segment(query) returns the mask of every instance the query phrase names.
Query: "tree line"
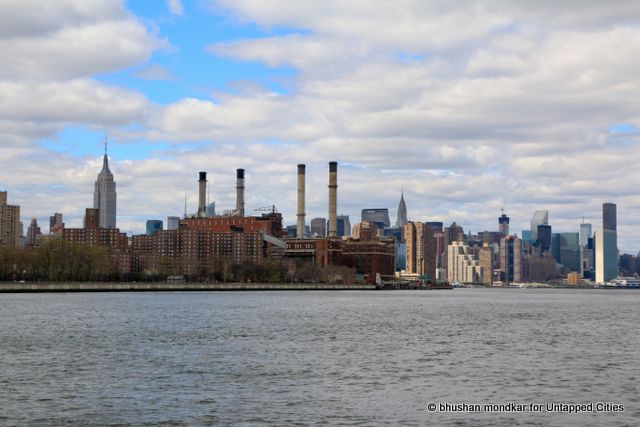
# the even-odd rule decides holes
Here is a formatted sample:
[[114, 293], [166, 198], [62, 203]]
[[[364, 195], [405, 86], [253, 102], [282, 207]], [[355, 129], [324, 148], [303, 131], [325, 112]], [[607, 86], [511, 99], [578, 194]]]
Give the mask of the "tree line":
[[119, 267], [106, 248], [72, 243], [64, 240], [54, 240], [37, 247], [20, 248], [0, 246], [0, 281], [40, 281], [63, 282], [86, 281], [150, 281], [161, 282], [172, 276], [183, 277], [186, 281], [209, 282], [299, 283], [351, 283], [356, 281], [356, 276], [352, 269], [335, 266], [321, 267], [317, 265], [298, 261], [268, 260], [264, 262], [255, 262], [235, 263], [225, 257], [216, 257], [200, 267], [195, 274], [185, 274], [177, 260], [168, 257], [161, 259], [158, 267], [153, 270], [145, 269], [128, 273], [121, 273]]

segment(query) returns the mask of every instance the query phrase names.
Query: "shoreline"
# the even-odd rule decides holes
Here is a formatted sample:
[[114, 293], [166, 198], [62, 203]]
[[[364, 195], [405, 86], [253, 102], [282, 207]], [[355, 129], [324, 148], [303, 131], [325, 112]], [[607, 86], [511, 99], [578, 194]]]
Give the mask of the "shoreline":
[[[362, 291], [381, 290], [385, 291], [396, 290], [449, 290], [457, 288], [391, 288], [387, 287], [381, 288], [371, 284], [313, 284], [291, 283], [174, 283], [136, 282], [79, 282], [75, 283], [35, 282], [22, 283], [14, 282], [0, 282], [0, 293], [38, 293], [51, 292], [55, 293], [68, 292], [184, 292], [199, 291], [222, 292], [245, 291]], [[533, 289], [617, 289], [639, 289], [635, 287], [603, 287], [581, 286], [566, 286], [500, 287], [463, 287], [459, 289], [510, 289], [514, 290]]]
[[275, 283], [158, 283], [106, 282], [54, 283], [50, 282], [30, 283], [23, 283], [5, 282], [0, 284], [0, 293], [27, 293], [50, 292], [138, 292], [191, 291], [276, 291], [299, 290], [376, 290], [376, 285], [325, 284]]

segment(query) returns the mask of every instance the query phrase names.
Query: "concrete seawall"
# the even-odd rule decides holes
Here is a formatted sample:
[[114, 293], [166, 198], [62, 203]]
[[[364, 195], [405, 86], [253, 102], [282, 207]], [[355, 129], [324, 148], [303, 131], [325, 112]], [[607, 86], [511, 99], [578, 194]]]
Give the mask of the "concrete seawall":
[[326, 284], [250, 283], [219, 283], [215, 284], [205, 283], [180, 283], [176, 284], [162, 283], [37, 283], [21, 283], [9, 282], [0, 284], [0, 293], [37, 292], [101, 292], [152, 291], [258, 291], [281, 290], [376, 290], [375, 285]]

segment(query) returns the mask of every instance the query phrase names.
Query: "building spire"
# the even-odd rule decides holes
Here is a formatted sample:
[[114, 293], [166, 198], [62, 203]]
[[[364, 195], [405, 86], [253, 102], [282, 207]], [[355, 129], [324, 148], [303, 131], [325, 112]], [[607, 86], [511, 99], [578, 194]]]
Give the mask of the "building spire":
[[103, 166], [102, 170], [105, 171], [109, 171], [108, 158], [107, 136], [105, 136], [104, 142], [104, 146], [105, 150], [103, 160]]
[[401, 198], [398, 206], [396, 226], [397, 228], [401, 228], [408, 222], [407, 217], [407, 211], [403, 193], [403, 187], [401, 187]]

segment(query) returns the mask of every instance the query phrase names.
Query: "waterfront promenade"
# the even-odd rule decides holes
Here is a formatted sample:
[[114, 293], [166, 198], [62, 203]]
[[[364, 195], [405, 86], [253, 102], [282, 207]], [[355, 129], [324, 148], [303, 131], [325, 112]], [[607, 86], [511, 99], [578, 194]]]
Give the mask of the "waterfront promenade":
[[374, 290], [376, 285], [354, 284], [314, 284], [292, 283], [180, 283], [126, 282], [122, 283], [94, 282], [63, 283], [41, 282], [35, 283], [0, 282], [0, 293], [31, 292], [101, 292], [152, 291], [248, 291], [271, 290]]

